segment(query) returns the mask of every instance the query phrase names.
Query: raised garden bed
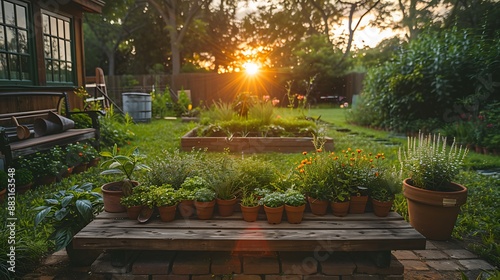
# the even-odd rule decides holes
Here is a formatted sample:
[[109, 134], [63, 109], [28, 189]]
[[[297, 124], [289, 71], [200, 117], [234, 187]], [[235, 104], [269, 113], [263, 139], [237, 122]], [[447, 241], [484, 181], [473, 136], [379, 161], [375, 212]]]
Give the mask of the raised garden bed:
[[[234, 137], [230, 138], [224, 137], [198, 137], [195, 128], [181, 137], [181, 147], [183, 151], [191, 151], [193, 148], [198, 149], [206, 149], [213, 152], [224, 152], [227, 148], [231, 152], [259, 153], [268, 152], [293, 153], [297, 152], [310, 151], [315, 149], [312, 137]], [[334, 148], [333, 138], [327, 137], [324, 149], [332, 151]]]

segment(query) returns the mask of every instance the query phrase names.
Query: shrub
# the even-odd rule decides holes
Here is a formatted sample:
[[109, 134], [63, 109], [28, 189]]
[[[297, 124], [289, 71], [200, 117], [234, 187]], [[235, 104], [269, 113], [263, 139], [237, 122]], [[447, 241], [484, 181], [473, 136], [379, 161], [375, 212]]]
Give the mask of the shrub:
[[480, 92], [474, 99], [482, 107], [499, 94], [499, 87], [492, 88], [485, 85], [492, 76], [500, 70], [500, 65], [495, 59], [500, 56], [500, 50], [493, 40], [489, 41], [485, 37], [474, 35], [470, 31], [454, 29], [439, 32], [427, 31], [399, 51], [391, 60], [378, 67], [370, 69], [365, 79], [362, 103], [353, 110], [361, 110], [353, 116], [362, 116], [359, 122], [400, 131], [418, 131], [424, 123], [428, 132], [439, 127], [441, 123], [448, 121], [471, 107], [462, 107], [461, 100]]

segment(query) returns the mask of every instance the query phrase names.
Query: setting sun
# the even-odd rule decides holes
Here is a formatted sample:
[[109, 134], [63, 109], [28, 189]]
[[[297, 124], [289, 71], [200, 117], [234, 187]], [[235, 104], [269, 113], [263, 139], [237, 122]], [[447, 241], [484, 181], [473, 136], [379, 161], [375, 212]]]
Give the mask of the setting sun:
[[256, 75], [259, 70], [259, 65], [253, 62], [247, 62], [243, 64], [243, 68], [244, 67], [247, 74], [252, 75]]

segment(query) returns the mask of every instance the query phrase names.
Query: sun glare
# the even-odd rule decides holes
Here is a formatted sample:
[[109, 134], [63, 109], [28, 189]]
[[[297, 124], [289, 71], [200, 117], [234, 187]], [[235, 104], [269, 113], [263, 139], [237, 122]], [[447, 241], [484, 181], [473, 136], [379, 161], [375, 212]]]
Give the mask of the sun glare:
[[247, 74], [252, 75], [254, 75], [258, 73], [260, 67], [259, 66], [259, 65], [253, 62], [247, 62], [243, 64], [243, 66]]

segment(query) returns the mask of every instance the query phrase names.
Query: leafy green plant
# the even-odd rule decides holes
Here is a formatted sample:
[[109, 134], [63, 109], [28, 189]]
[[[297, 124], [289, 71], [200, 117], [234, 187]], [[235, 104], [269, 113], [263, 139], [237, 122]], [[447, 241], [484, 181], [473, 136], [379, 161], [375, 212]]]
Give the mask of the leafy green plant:
[[47, 195], [42, 204], [32, 210], [37, 212], [35, 219], [35, 227], [44, 222], [52, 224], [55, 229], [52, 239], [56, 242], [56, 251], [65, 248], [71, 241], [74, 235], [90, 222], [102, 209], [103, 204], [101, 194], [92, 192], [93, 184], [87, 183], [80, 186], [76, 185], [66, 190], [61, 190]]
[[154, 206], [158, 207], [163, 206], [171, 206], [175, 205], [179, 202], [179, 198], [176, 192], [171, 186], [167, 185], [163, 185], [163, 186], [156, 187], [152, 187], [149, 194], [152, 198], [153, 200]]
[[285, 204], [285, 194], [281, 192], [277, 191], [275, 191], [265, 195], [264, 197], [260, 199], [260, 204], [269, 207], [274, 208], [282, 206]]
[[421, 188], [431, 190], [446, 190], [447, 184], [450, 183], [459, 172], [468, 150], [457, 146], [454, 140], [449, 150], [447, 147], [447, 138], [439, 135], [425, 135], [420, 132], [418, 137], [409, 137], [407, 148], [404, 150], [400, 149], [399, 154], [399, 159], [401, 166], [401, 173], [409, 177], [412, 185]]
[[4, 170], [0, 170], [0, 191], [1, 191], [7, 188], [8, 184], [8, 179], [9, 179], [8, 175]]
[[127, 196], [121, 198], [121, 204], [127, 207], [136, 206], [146, 205], [148, 193], [150, 192], [150, 188], [144, 185], [140, 185], [133, 188], [132, 193], [131, 195]]
[[390, 201], [394, 200], [396, 194], [401, 193], [401, 183], [402, 179], [394, 172], [390, 173], [391, 172], [386, 172], [374, 179], [370, 187], [370, 191], [369, 196], [373, 199], [380, 201]]
[[141, 171], [146, 171], [150, 170], [150, 167], [141, 162], [145, 159], [145, 156], [139, 153], [138, 149], [134, 149], [130, 152], [124, 155], [119, 154], [117, 145], [115, 144], [112, 151], [104, 151], [99, 154], [105, 159], [102, 163], [101, 167], [106, 169], [99, 174], [104, 175], [122, 175], [124, 184], [123, 183], [122, 189], [125, 195], [126, 196], [130, 195], [132, 190], [133, 185], [131, 182], [134, 177], [134, 174]]
[[58, 174], [63, 169], [64, 165], [60, 160], [54, 159], [47, 153], [37, 152], [37, 153], [25, 157], [18, 160], [18, 165], [22, 168], [28, 169], [39, 178], [45, 175], [49, 175], [54, 176]]
[[200, 188], [196, 190], [194, 194], [194, 198], [196, 201], [203, 202], [209, 202], [215, 200], [216, 196], [216, 192], [208, 188]]
[[293, 206], [300, 206], [306, 204], [306, 199], [304, 195], [299, 191], [294, 189], [289, 189], [285, 192], [284, 197], [284, 201], [286, 205]]
[[194, 191], [197, 189], [207, 187], [209, 186], [209, 182], [207, 181], [203, 178], [199, 176], [194, 176], [192, 177], [187, 177], [181, 185], [181, 189], [192, 191]]
[[29, 169], [23, 168], [18, 168], [20, 169], [16, 169], [15, 176], [16, 183], [18, 186], [22, 186], [27, 185], [33, 182], [34, 178], [33, 174], [32, 173]]
[[244, 189], [242, 192], [241, 205], [248, 207], [252, 207], [260, 205], [259, 204], [259, 199], [257, 198], [257, 194], [247, 189]]

